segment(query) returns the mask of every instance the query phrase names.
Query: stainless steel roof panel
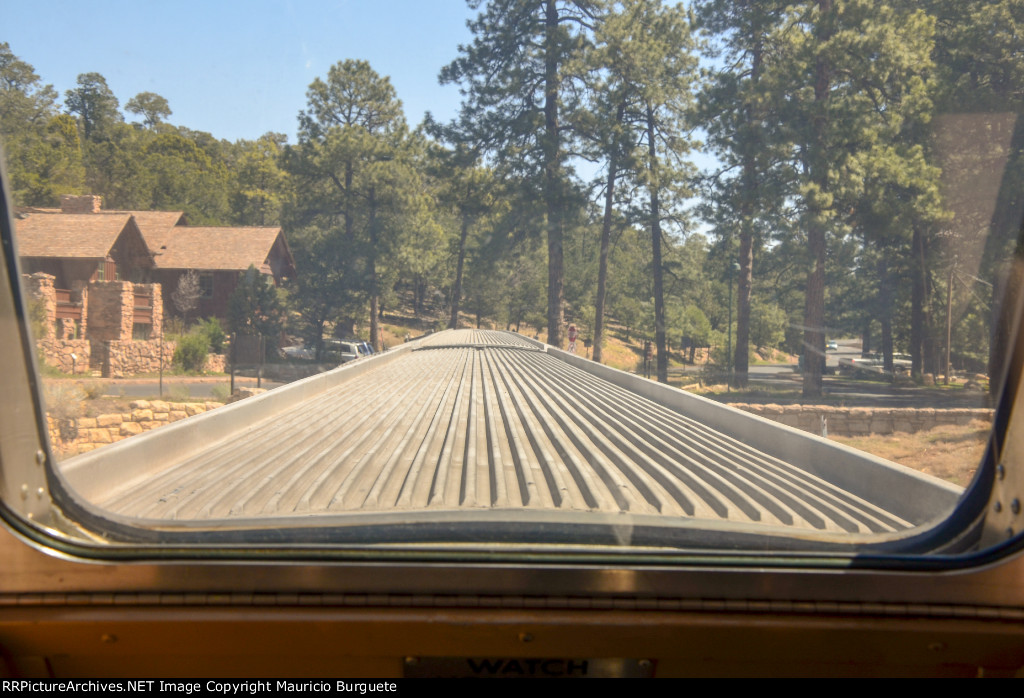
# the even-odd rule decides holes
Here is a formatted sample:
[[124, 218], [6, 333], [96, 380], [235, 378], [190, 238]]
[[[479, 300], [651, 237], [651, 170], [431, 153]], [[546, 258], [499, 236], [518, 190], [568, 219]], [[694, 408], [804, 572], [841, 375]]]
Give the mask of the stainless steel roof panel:
[[[513, 333], [465, 330], [440, 333], [322, 376], [232, 405], [175, 425], [178, 439], [189, 437], [188, 421], [208, 419], [203, 441], [174, 458], [162, 458], [159, 430], [63, 463], [67, 480], [93, 504], [121, 517], [169, 521], [216, 521], [337, 516], [374, 512], [461, 511], [515, 512], [525, 510], [641, 515], [668, 521], [692, 519], [821, 532], [880, 533], [899, 531], [922, 522], [906, 512], [887, 510], [852, 488], [839, 486], [820, 473], [831, 465], [794, 462], [744, 439], [741, 416], [737, 430], [710, 428], [701, 415], [712, 407], [700, 402], [687, 412], [597, 376], [585, 362]], [[912, 491], [936, 487], [953, 503], [957, 488], [899, 472], [899, 467], [863, 456], [865, 479], [881, 471]], [[848, 449], [829, 450], [844, 467], [858, 467]], [[123, 471], [120, 479], [106, 469], [102, 487], [89, 478], [101, 468]], [[779, 443], [806, 437], [779, 426]], [[644, 379], [622, 376], [615, 382], [628, 384]], [[821, 442], [807, 452], [820, 458]], [[731, 413], [716, 413], [715, 420], [732, 419]]]

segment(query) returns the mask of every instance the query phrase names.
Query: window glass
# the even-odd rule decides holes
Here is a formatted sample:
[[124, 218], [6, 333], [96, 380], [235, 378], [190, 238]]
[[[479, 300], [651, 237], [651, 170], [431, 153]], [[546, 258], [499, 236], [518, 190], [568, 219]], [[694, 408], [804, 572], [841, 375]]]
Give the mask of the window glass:
[[[58, 489], [126, 540], [137, 530], [188, 536], [225, 530], [242, 542], [273, 526], [286, 540], [316, 540], [326, 528], [347, 543], [497, 542], [765, 550], [907, 545], [936, 529], [964, 498], [985, 455], [1010, 353], [1024, 193], [1022, 6], [1016, 0], [880, 4], [861, 0], [749, 3], [703, 0], [680, 5], [644, 0], [598, 3], [565, 0], [552, 20], [541, 3], [494, 2], [443, 11], [395, 1], [368, 8], [333, 8], [311, 26], [282, 19], [295, 10], [269, 3], [262, 14], [206, 9], [226, 48], [126, 44], [167, 23], [161, 8], [106, 19], [121, 41], [81, 32], [65, 14], [19, 7], [11, 21], [19, 40], [0, 44], [0, 119], [26, 308], [37, 357]], [[281, 55], [274, 66], [252, 48], [273, 28]], [[352, 48], [339, 52], [336, 31], [352, 32]], [[66, 40], [30, 40], [44, 26]], [[424, 58], [395, 63], [409, 46]]]

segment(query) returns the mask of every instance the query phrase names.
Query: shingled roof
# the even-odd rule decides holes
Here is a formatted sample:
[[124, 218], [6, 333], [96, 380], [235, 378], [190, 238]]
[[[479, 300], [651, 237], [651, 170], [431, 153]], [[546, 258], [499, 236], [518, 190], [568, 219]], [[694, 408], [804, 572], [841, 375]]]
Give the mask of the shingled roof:
[[263, 268], [281, 232], [281, 227], [207, 227], [177, 226], [156, 234], [150, 233], [145, 236], [151, 252], [156, 253], [155, 262], [157, 268], [170, 269], [244, 270], [253, 264], [258, 270]]
[[151, 249], [155, 251], [154, 244], [150, 239], [152, 236], [163, 235], [173, 227], [185, 224], [185, 217], [183, 211], [102, 211], [101, 214], [129, 214], [134, 216], [141, 233], [146, 240]]
[[139, 233], [138, 226], [129, 213], [103, 215], [89, 214], [65, 214], [59, 215], [41, 214], [29, 215], [17, 221], [15, 226], [20, 256], [25, 257], [39, 257], [105, 259], [126, 227]]

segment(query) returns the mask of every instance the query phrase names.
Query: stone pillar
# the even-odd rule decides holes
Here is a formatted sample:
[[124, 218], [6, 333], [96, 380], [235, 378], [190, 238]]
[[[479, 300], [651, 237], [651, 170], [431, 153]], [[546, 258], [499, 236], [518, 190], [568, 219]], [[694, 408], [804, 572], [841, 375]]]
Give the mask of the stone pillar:
[[56, 295], [54, 283], [56, 277], [40, 272], [24, 276], [25, 281], [24, 286], [28, 294], [38, 302], [42, 304], [43, 311], [42, 316], [43, 326], [41, 330], [42, 336], [35, 338], [39, 340], [56, 338]]
[[87, 327], [87, 339], [98, 341], [131, 341], [134, 312], [134, 290], [132, 282], [122, 281], [94, 281], [89, 284], [88, 292], [89, 304], [89, 319]]

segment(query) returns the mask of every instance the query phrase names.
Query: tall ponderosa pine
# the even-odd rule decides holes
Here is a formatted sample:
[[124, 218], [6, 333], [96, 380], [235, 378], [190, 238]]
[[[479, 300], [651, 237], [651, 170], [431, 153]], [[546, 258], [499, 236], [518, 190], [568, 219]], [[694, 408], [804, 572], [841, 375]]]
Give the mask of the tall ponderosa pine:
[[804, 397], [820, 396], [825, 362], [825, 288], [826, 254], [831, 236], [842, 236], [847, 228], [840, 205], [853, 199], [860, 180], [855, 165], [858, 155], [870, 149], [874, 143], [891, 141], [898, 133], [906, 111], [927, 98], [923, 74], [930, 70], [933, 24], [923, 12], [896, 12], [891, 6], [863, 0], [810, 0], [792, 5], [778, 32], [781, 58], [770, 78], [786, 97], [786, 111], [780, 115], [787, 126], [783, 133], [792, 150], [798, 176], [793, 194], [799, 198], [808, 259], [804, 315]]
[[[565, 113], [574, 109], [573, 77], [566, 70], [586, 44], [586, 35], [597, 12], [597, 0], [492, 0], [470, 26], [475, 36], [473, 44], [461, 47], [462, 56], [441, 71], [441, 83], [461, 83], [466, 96], [458, 121], [451, 128], [453, 139], [465, 142], [481, 151], [493, 154], [499, 170], [540, 179], [545, 207], [548, 260], [548, 342], [558, 346], [562, 339], [564, 288], [563, 231], [570, 191], [565, 165], [568, 150]], [[468, 0], [470, 8], [480, 8], [482, 0]]]
[[[393, 247], [394, 239], [410, 229], [407, 220], [398, 220], [416, 205], [415, 197], [420, 191], [410, 164], [411, 142], [401, 105], [389, 80], [377, 74], [365, 61], [346, 60], [331, 67], [326, 80], [316, 79], [307, 92], [308, 106], [300, 115], [299, 143], [286, 154], [288, 168], [295, 178], [297, 202], [293, 223], [297, 245], [317, 250], [320, 255], [303, 255], [310, 263], [328, 265], [322, 276], [333, 278], [323, 288], [340, 293], [329, 300], [336, 312], [351, 306], [357, 298], [368, 300], [371, 343], [380, 349], [379, 319], [381, 295], [384, 288], [379, 263]], [[306, 295], [300, 292], [298, 300], [321, 304], [323, 292], [311, 287]]]
[[691, 147], [687, 131], [687, 115], [692, 103], [691, 86], [696, 75], [697, 60], [693, 53], [695, 47], [685, 12], [681, 6], [666, 6], [658, 0], [628, 0], [604, 21], [598, 32], [601, 41], [609, 47], [611, 61], [606, 68], [611, 89], [623, 107], [622, 129], [631, 134], [636, 165], [629, 174], [634, 182], [645, 190], [648, 202], [636, 212], [637, 222], [647, 227], [651, 243], [655, 342], [657, 350], [657, 376], [659, 381], [667, 382], [668, 357], [664, 274], [663, 223], [667, 218], [680, 216], [679, 205], [687, 196], [692, 169], [686, 159]]
[[66, 91], [65, 96], [65, 106], [68, 112], [77, 115], [85, 141], [98, 140], [106, 136], [109, 129], [115, 124], [123, 122], [123, 118], [119, 111], [119, 102], [109, 87], [104, 77], [98, 73], [86, 73], [78, 75], [76, 88]]
[[[784, 14], [786, 2], [752, 0], [709, 0], [700, 6], [699, 15], [704, 29], [713, 34], [720, 43], [715, 49], [725, 67], [713, 73], [698, 103], [699, 120], [706, 125], [710, 144], [724, 167], [714, 179], [710, 199], [710, 218], [717, 234], [731, 240], [735, 235], [739, 240], [736, 309], [736, 338], [733, 362], [736, 387], [746, 387], [748, 378], [752, 290], [755, 245], [763, 241], [765, 231], [778, 216], [788, 170], [784, 165], [788, 151], [769, 135], [769, 131], [777, 127], [779, 105], [765, 76], [767, 67], [778, 59], [775, 32]], [[727, 255], [727, 265], [734, 261]]]

